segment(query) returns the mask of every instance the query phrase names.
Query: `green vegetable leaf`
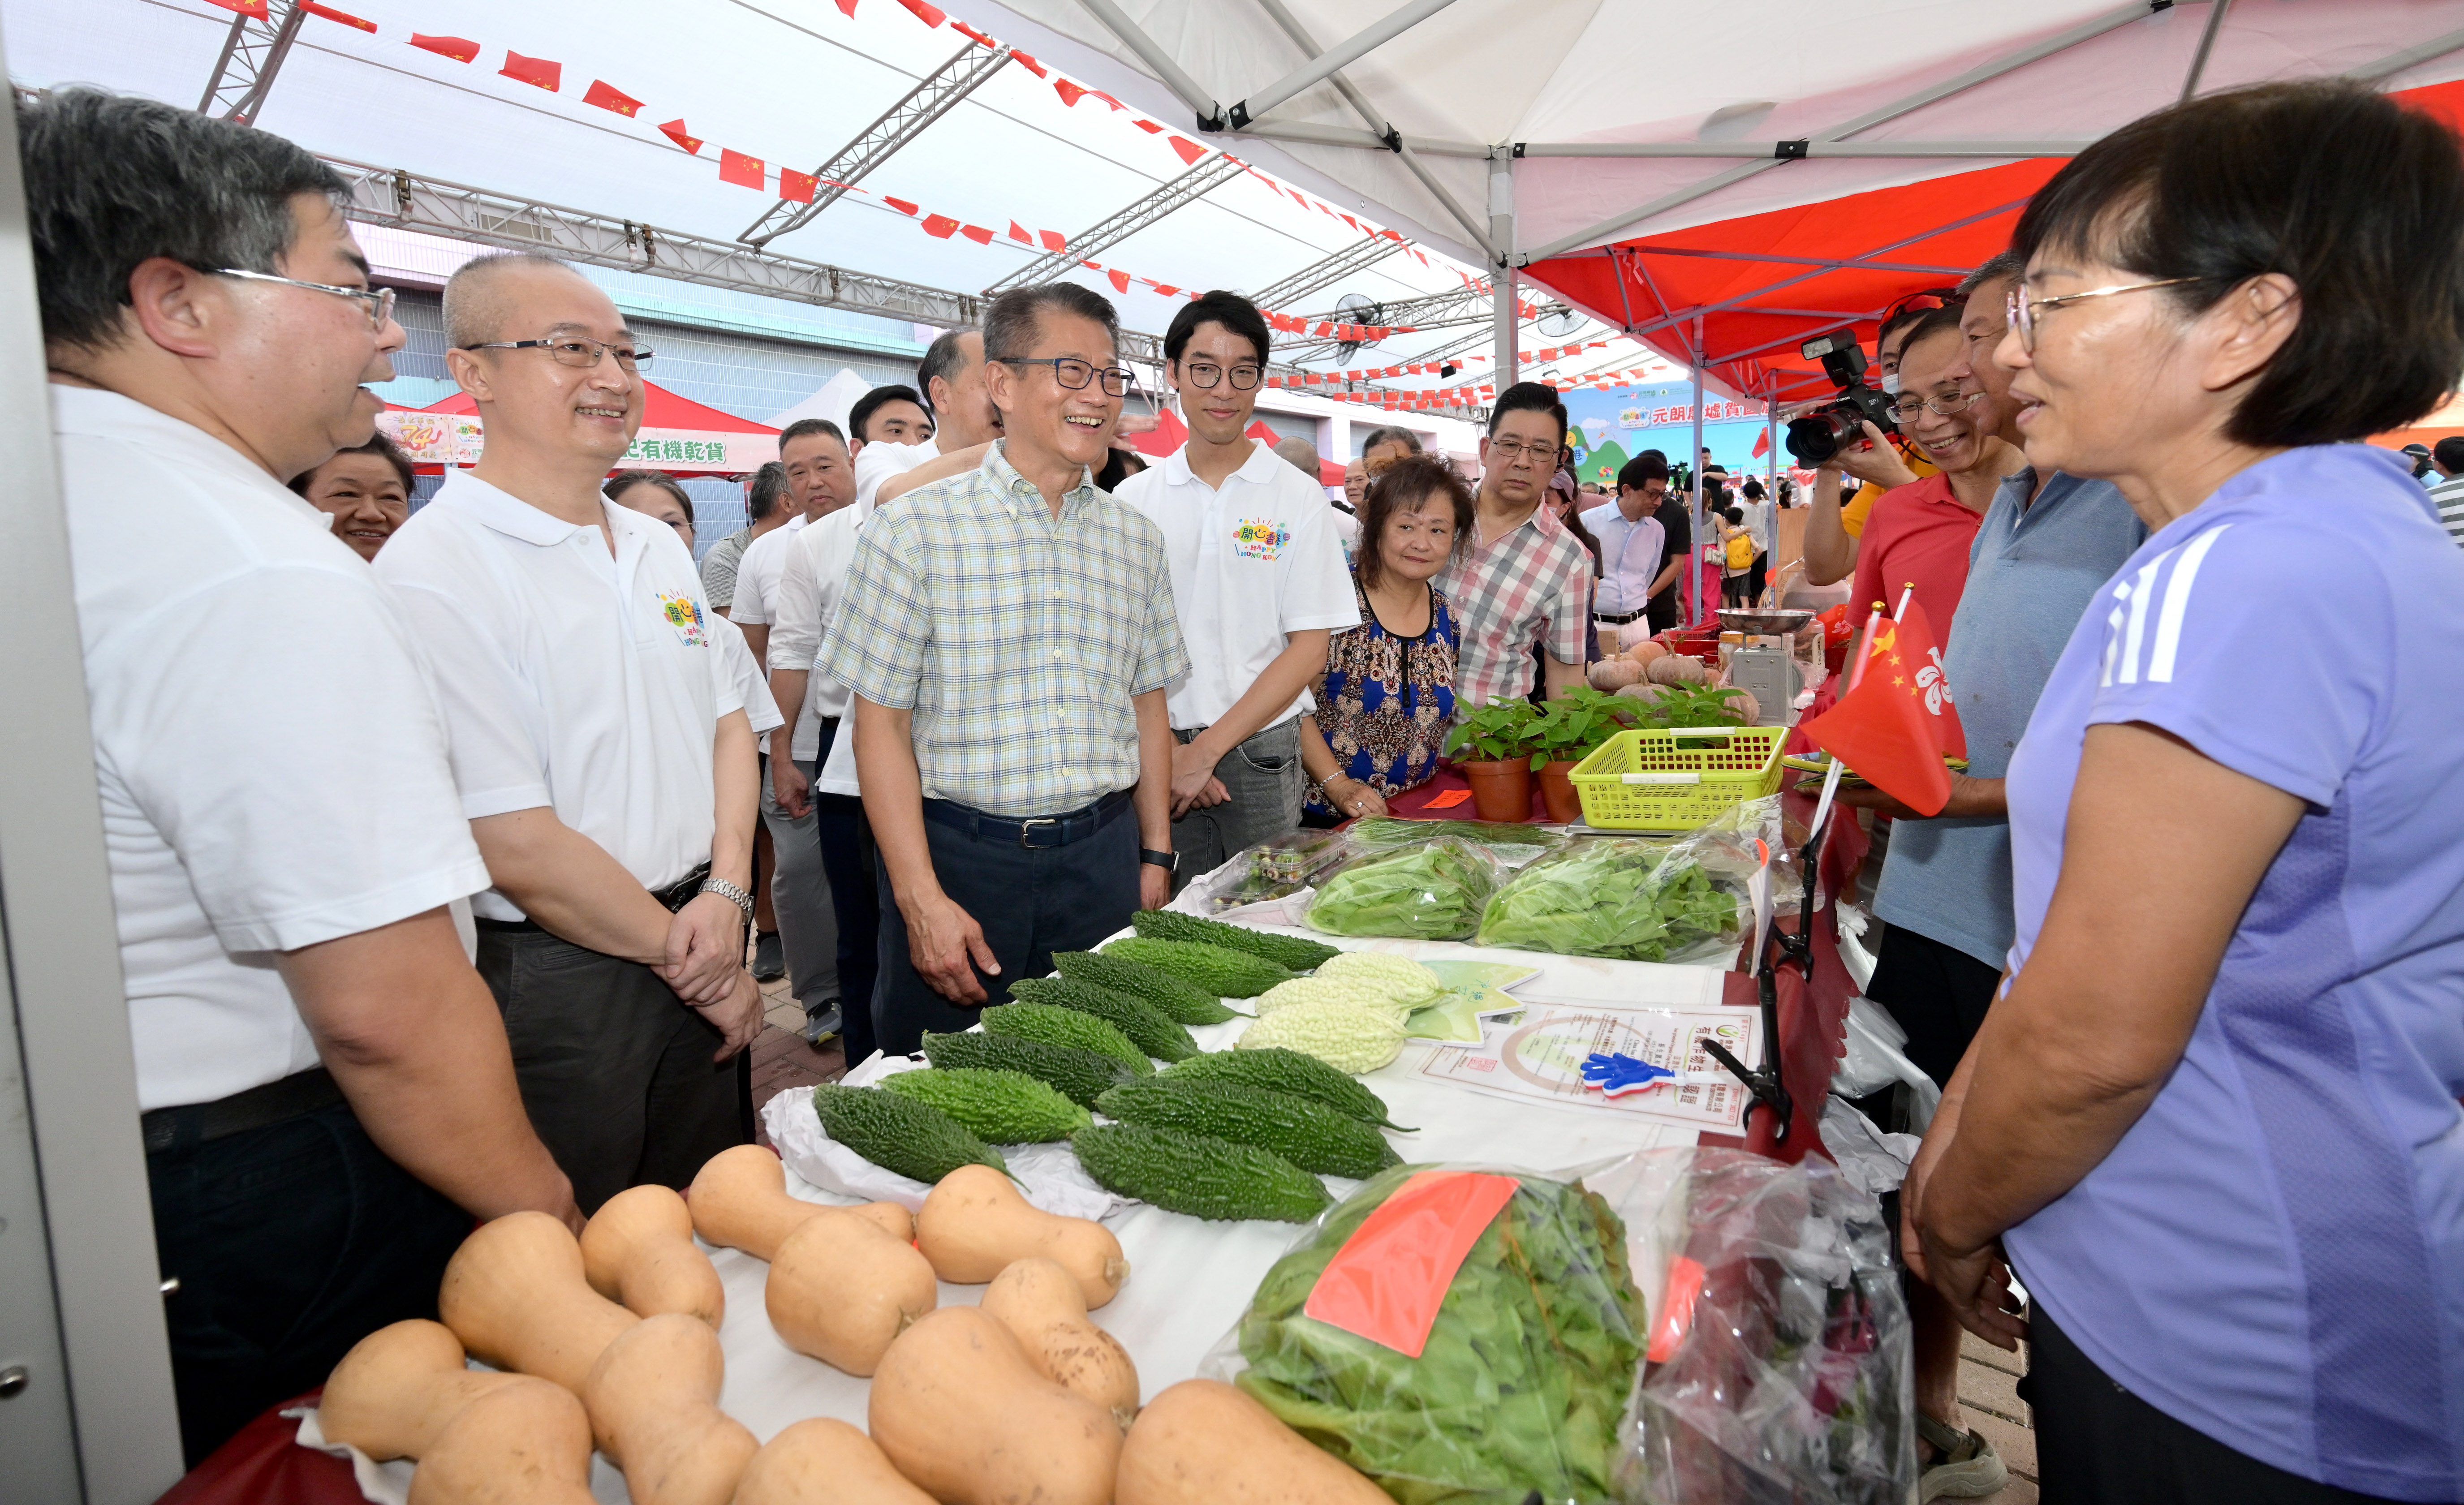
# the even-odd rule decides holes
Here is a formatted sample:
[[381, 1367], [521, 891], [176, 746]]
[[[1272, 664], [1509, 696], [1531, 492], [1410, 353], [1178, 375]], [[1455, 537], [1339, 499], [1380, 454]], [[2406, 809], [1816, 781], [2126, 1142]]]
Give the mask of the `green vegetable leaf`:
[[1478, 932], [1478, 944], [1574, 955], [1657, 962], [1737, 939], [1741, 912], [1735, 897], [1714, 884], [1696, 860], [1672, 855], [1666, 842], [1595, 837], [1572, 843], [1556, 856], [1534, 862], [1499, 889], [1485, 909]]

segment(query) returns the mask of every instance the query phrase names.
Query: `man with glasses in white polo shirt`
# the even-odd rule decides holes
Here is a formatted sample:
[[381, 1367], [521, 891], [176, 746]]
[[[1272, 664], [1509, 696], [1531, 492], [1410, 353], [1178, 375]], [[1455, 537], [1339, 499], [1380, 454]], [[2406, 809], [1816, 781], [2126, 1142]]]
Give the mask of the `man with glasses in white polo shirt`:
[[580, 1225], [569, 1186], [525, 1120], [503, 1029], [448, 910], [488, 882], [454, 787], [442, 716], [412, 631], [363, 561], [285, 482], [369, 437], [381, 403], [360, 383], [386, 382], [404, 337], [340, 212], [341, 179], [287, 140], [150, 101], [69, 89], [15, 107], [99, 784], [183, 1449], [191, 1466], [268, 1407], [318, 1384], [354, 1341], [390, 1321], [435, 1315], [439, 1276], [474, 1219], [537, 1209]]
[[1182, 305], [1164, 336], [1168, 378], [1177, 393], [1190, 437], [1180, 449], [1122, 484], [1117, 494], [1163, 532], [1177, 613], [1192, 666], [1169, 689], [1168, 706], [1175, 740], [1172, 797], [1176, 888], [1252, 844], [1298, 828], [1306, 778], [1299, 753], [1299, 716], [1315, 709], [1306, 687], [1326, 670], [1330, 632], [1360, 625], [1360, 609], [1322, 487], [1248, 434], [1271, 338], [1265, 320], [1249, 299], [1219, 290]]
[[598, 484], [639, 427], [644, 401], [640, 349], [605, 294], [573, 269], [543, 255], [507, 252], [466, 263], [445, 290], [450, 370], [475, 401], [485, 430], [483, 456], [398, 532], [378, 562], [436, 661], [459, 787], [494, 887], [478, 897], [479, 965], [504, 1014], [526, 1105], [587, 1211], [635, 1183], [685, 1186], [709, 1157], [747, 1137], [733, 1058], [759, 1034], [761, 998], [743, 964], [758, 775], [753, 731], [713, 640], [690, 552], [661, 524], [605, 500]]

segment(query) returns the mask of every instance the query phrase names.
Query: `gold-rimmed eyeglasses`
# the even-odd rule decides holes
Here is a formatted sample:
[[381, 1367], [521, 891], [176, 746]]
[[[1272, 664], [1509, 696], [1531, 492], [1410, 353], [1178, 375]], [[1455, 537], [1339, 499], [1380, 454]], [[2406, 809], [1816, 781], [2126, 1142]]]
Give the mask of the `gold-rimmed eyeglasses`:
[[1940, 417], [1955, 417], [1986, 396], [1980, 391], [1960, 393], [1928, 399], [1903, 396], [1891, 405], [1890, 411], [1895, 421], [1903, 425], [1912, 423], [1923, 413], [1928, 411]]
[[395, 302], [395, 291], [390, 288], [358, 288], [319, 283], [241, 269], [201, 269], [212, 274], [311, 290], [356, 300], [364, 304], [372, 328], [381, 330], [391, 315]]
[[2024, 289], [2014, 289], [2006, 295], [2006, 317], [2010, 328], [2018, 335], [2023, 352], [2034, 355], [2037, 311], [2054, 308], [2076, 301], [2177, 285], [2202, 280], [2196, 277], [2175, 277], [2132, 284], [2111, 286], [2045, 298], [2032, 299], [2024, 296]]
[[545, 349], [558, 363], [583, 369], [596, 367], [605, 356], [612, 354], [622, 369], [629, 372], [652, 359], [654, 353], [648, 349], [612, 344], [578, 336], [562, 336], [550, 338], [487, 342], [461, 347], [467, 349]]

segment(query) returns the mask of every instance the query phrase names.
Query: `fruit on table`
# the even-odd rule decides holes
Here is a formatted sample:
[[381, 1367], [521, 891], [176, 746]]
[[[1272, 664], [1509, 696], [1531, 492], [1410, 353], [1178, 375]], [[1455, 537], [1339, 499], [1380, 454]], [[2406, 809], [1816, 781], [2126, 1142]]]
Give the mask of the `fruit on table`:
[[773, 1327], [786, 1345], [858, 1377], [872, 1374], [890, 1344], [913, 1322], [936, 1307], [938, 1291], [933, 1267], [916, 1249], [851, 1210], [824, 1209], [794, 1231], [776, 1252], [764, 1288], [765, 1308]]
[[1143, 999], [1178, 1023], [1192, 1025], [1221, 1023], [1237, 1015], [1224, 1006], [1217, 994], [1174, 974], [1125, 957], [1090, 951], [1053, 952], [1053, 963], [1062, 975]]
[[1152, 1075], [1153, 1067], [1148, 1056], [1109, 1022], [1092, 1014], [1046, 1004], [1013, 1002], [980, 1010], [979, 1018], [985, 1032], [1105, 1055], [1121, 1061], [1134, 1075]]
[[877, 1446], [858, 1428], [831, 1418], [810, 1418], [784, 1428], [756, 1453], [740, 1477], [732, 1505], [810, 1505], [823, 1500], [834, 1505], [935, 1505], [931, 1497], [899, 1474]]
[[1590, 665], [1586, 672], [1587, 683], [1593, 688], [1607, 691], [1615, 691], [1639, 683], [1644, 674], [1643, 665], [1629, 659], [1613, 658], [1602, 660]]
[[1416, 1008], [1434, 1000], [1445, 988], [1436, 972], [1409, 958], [1377, 951], [1356, 950], [1340, 953], [1318, 970], [1318, 979], [1360, 979], [1385, 989], [1399, 1005]]
[[1647, 666], [1646, 675], [1651, 683], [1665, 685], [1689, 684], [1706, 684], [1711, 676], [1708, 667], [1700, 660], [1684, 655], [1672, 653], [1654, 661]]
[[930, 1069], [895, 1073], [881, 1079], [876, 1085], [936, 1108], [988, 1143], [1001, 1145], [1060, 1141], [1090, 1122], [1089, 1113], [1051, 1086], [1024, 1073], [976, 1068]]
[[1072, 1009], [1107, 1020], [1147, 1057], [1172, 1062], [1198, 1054], [1199, 1047], [1183, 1026], [1139, 997], [1062, 976], [1038, 979], [1022, 979], [1011, 984], [1011, 996], [1016, 1000]]
[[1123, 1445], [1114, 1505], [1393, 1505], [1389, 1496], [1374, 1483], [1293, 1431], [1257, 1401], [1228, 1384], [1195, 1378], [1165, 1388], [1141, 1412]]
[[449, 1423], [474, 1399], [519, 1379], [513, 1374], [466, 1368], [463, 1344], [443, 1324], [420, 1319], [392, 1322], [358, 1341], [328, 1376], [318, 1409], [320, 1429], [329, 1443], [348, 1443], [377, 1461], [424, 1456]]
[[624, 1472], [632, 1505], [727, 1505], [745, 1468], [760, 1446], [749, 1429], [717, 1407], [725, 1367], [719, 1339], [709, 1324], [688, 1314], [674, 1313], [648, 1318], [608, 1345], [583, 1385], [583, 1399], [597, 1447]]
[[1201, 941], [1168, 940], [1133, 936], [1106, 943], [1102, 953], [1149, 966], [1185, 980], [1218, 997], [1250, 998], [1295, 975], [1291, 970], [1257, 954]]
[[588, 1485], [593, 1434], [583, 1403], [571, 1389], [540, 1378], [513, 1376], [511, 1382], [474, 1400], [452, 1418], [418, 1464], [407, 1494], [408, 1505], [596, 1505]]
[[994, 1278], [983, 1295], [979, 1308], [1010, 1330], [1038, 1372], [1104, 1407], [1125, 1432], [1137, 1412], [1139, 1385], [1134, 1363], [1116, 1339], [1090, 1320], [1077, 1279], [1053, 1260], [1031, 1257], [1012, 1262]]
[[1254, 1219], [1307, 1222], [1331, 1201], [1319, 1180], [1268, 1150], [1177, 1130], [1111, 1123], [1080, 1131], [1070, 1142], [1084, 1168], [1101, 1187], [1162, 1209], [1212, 1220]]
[[1109, 1087], [1133, 1079], [1133, 1074], [1123, 1062], [1099, 1053], [1049, 1045], [1028, 1039], [972, 1031], [953, 1034], [925, 1033], [920, 1039], [924, 1055], [935, 1069], [976, 1068], [1017, 1071], [1045, 1081], [1082, 1107], [1088, 1107]]
[[1383, 1067], [1398, 1055], [1405, 1036], [1404, 1025], [1387, 1011], [1345, 1003], [1302, 1003], [1265, 1014], [1243, 1032], [1237, 1048], [1281, 1047], [1308, 1055], [1355, 1076]]
[[1646, 666], [1652, 663], [1668, 656], [1670, 651], [1665, 644], [1647, 640], [1634, 645], [1626, 650], [1625, 656], [1633, 663]]
[[1368, 1009], [1401, 1021], [1412, 1012], [1412, 1007], [1396, 1005], [1389, 990], [1360, 978], [1314, 977], [1296, 978], [1267, 991], [1254, 1001], [1258, 1017], [1263, 1019], [1283, 1009], [1308, 1004], [1330, 1004]]
[[[825, 1205], [803, 1201], [786, 1192], [784, 1168], [777, 1154], [758, 1145], [736, 1145], [713, 1157], [699, 1171], [687, 1193], [687, 1206], [693, 1219], [693, 1232], [712, 1244], [738, 1249], [768, 1261], [788, 1233]], [[912, 1216], [896, 1203], [879, 1202], [853, 1208], [903, 1241], [913, 1239]]]
[[1007, 1178], [979, 1167], [962, 1167], [942, 1179], [927, 1197], [916, 1218], [916, 1247], [940, 1278], [957, 1284], [980, 1284], [992, 1279], [1012, 1263], [1024, 1258], [1046, 1258], [1067, 1271], [1078, 1286], [1083, 1306], [1096, 1309], [1111, 1301], [1131, 1271], [1118, 1241], [1111, 1232], [1092, 1220], [1045, 1212], [1030, 1205]]
[[715, 1328], [723, 1316], [725, 1292], [711, 1259], [693, 1244], [693, 1220], [682, 1196], [666, 1186], [646, 1183], [616, 1194], [590, 1216], [579, 1239], [586, 1278], [595, 1291], [645, 1318], [675, 1312], [695, 1316]]
[[916, 1181], [934, 1183], [962, 1164], [983, 1164], [1006, 1173], [1006, 1164], [995, 1150], [935, 1108], [905, 1097], [872, 1088], [825, 1083], [813, 1087], [813, 1107], [828, 1136], [871, 1163]]
[[1385, 1103], [1375, 1093], [1348, 1075], [1309, 1056], [1279, 1047], [1209, 1053], [1165, 1069], [1156, 1080], [1168, 1081], [1230, 1081], [1311, 1099], [1361, 1122], [1410, 1132], [1390, 1121]]
[[869, 1401], [869, 1435], [899, 1472], [945, 1505], [1101, 1505], [1111, 1500], [1122, 1434], [1107, 1409], [1037, 1372], [1009, 1328], [974, 1306], [953, 1306], [925, 1316], [891, 1344], [872, 1381]]
[[1116, 1122], [1207, 1136], [1271, 1150], [1305, 1171], [1363, 1179], [1401, 1161], [1377, 1129], [1309, 1099], [1228, 1081], [1156, 1081], [1117, 1086], [1099, 1100], [1098, 1109]]
[[1301, 937], [1287, 935], [1164, 909], [1134, 911], [1131, 920], [1138, 936], [1157, 939], [1202, 942], [1261, 956], [1295, 971], [1306, 971], [1340, 953], [1336, 949]]
[[449, 1262], [439, 1289], [441, 1319], [472, 1355], [495, 1367], [548, 1379], [578, 1394], [594, 1364], [610, 1342], [641, 1320], [635, 1314], [597, 1294], [586, 1281], [578, 1242], [562, 1222], [545, 1212], [525, 1211], [498, 1217], [472, 1232]]

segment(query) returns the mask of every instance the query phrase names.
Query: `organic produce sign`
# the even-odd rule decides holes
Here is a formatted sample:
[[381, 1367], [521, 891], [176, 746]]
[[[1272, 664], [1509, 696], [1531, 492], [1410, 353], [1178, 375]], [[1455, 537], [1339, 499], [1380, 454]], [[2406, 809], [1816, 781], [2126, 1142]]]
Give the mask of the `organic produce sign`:
[[1736, 1129], [1749, 1099], [1734, 1081], [1686, 1081], [1613, 1099], [1587, 1085], [1580, 1067], [1594, 1054], [1618, 1053], [1683, 1074], [1718, 1072], [1721, 1065], [1701, 1044], [1710, 1038], [1749, 1064], [1761, 1058], [1760, 1014], [1745, 1008], [1693, 1012], [1604, 1010], [1596, 1006], [1536, 1005], [1527, 1010], [1521, 1021], [1482, 1045], [1443, 1046], [1429, 1053], [1417, 1071], [1422, 1077], [1491, 1095], [1528, 1101], [1584, 1103], [1611, 1112], [1691, 1129]]

